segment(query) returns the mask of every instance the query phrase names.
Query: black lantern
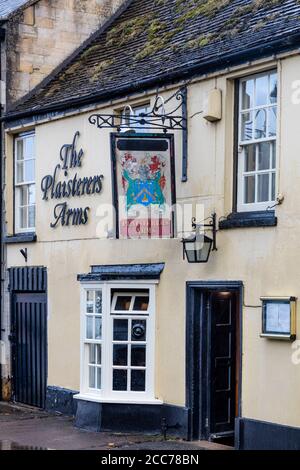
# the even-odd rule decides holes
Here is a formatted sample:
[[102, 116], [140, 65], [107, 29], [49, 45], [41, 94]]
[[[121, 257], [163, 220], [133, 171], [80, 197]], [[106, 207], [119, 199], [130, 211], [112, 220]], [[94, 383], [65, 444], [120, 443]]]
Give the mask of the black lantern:
[[[195, 219], [192, 220], [192, 226], [194, 233], [189, 237], [182, 240], [183, 245], [184, 257], [185, 255], [189, 263], [207, 263], [211, 252], [217, 250], [216, 243], [216, 214], [213, 214], [211, 218], [211, 224], [196, 224]], [[213, 238], [208, 237], [205, 233], [201, 233], [201, 228], [209, 228], [212, 232]]]

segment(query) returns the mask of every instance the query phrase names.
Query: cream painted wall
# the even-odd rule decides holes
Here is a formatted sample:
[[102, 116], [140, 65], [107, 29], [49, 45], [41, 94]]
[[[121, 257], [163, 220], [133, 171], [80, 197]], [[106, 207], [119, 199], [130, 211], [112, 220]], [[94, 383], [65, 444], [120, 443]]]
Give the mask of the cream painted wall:
[[[278, 63], [281, 83], [281, 127], [279, 185], [278, 190], [285, 195], [284, 205], [277, 207], [278, 227], [228, 230], [218, 232], [218, 250], [205, 265], [190, 265], [182, 259], [182, 248], [179, 239], [159, 241], [155, 240], [128, 241], [124, 240], [100, 240], [96, 238], [96, 211], [99, 204], [111, 202], [111, 181], [109, 131], [100, 131], [88, 123], [89, 113], [40, 125], [36, 129], [37, 151], [37, 174], [38, 188], [42, 176], [52, 172], [57, 162], [61, 145], [70, 142], [76, 130], [80, 131], [79, 147], [83, 147], [85, 154], [80, 176], [86, 176], [101, 172], [105, 176], [102, 195], [73, 200], [71, 204], [91, 206], [90, 221], [86, 227], [50, 229], [49, 224], [52, 217], [53, 203], [42, 201], [40, 192], [37, 193], [37, 243], [28, 245], [28, 265], [45, 265], [48, 269], [49, 295], [49, 384], [74, 389], [79, 389], [79, 346], [80, 336], [79, 287], [76, 274], [88, 272], [91, 264], [165, 262], [166, 266], [157, 289], [156, 382], [156, 396], [169, 403], [185, 405], [185, 284], [187, 280], [242, 280], [245, 286], [243, 316], [243, 357], [242, 412], [245, 417], [300, 427], [299, 393], [300, 389], [300, 367], [292, 364], [293, 349], [290, 343], [260, 339], [261, 321], [260, 296], [292, 295], [300, 298], [300, 222], [297, 216], [300, 203], [300, 146], [298, 127], [300, 105], [292, 104], [292, 82], [300, 77], [300, 57], [290, 57]], [[233, 96], [232, 75], [222, 75], [217, 79], [209, 79], [189, 86], [189, 116], [201, 110], [204, 93], [217, 86], [223, 90], [223, 118], [218, 124], [206, 123], [200, 114], [189, 120], [189, 156], [188, 183], [180, 183], [181, 170], [180, 137], [176, 137], [176, 187], [178, 200], [203, 201], [207, 216], [215, 209], [219, 217], [227, 215], [232, 209], [232, 188]], [[24, 264], [17, 244], [8, 247], [8, 266], [20, 266]], [[297, 332], [300, 335], [300, 311], [298, 305]], [[113, 110], [108, 107], [101, 112]]]

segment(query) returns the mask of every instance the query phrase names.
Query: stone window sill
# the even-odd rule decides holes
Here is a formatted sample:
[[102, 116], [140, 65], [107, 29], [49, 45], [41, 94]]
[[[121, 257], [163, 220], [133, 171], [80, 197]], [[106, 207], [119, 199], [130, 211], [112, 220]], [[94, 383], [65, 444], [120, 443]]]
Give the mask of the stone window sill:
[[100, 394], [98, 395], [93, 395], [82, 393], [73, 396], [74, 399], [78, 400], [89, 401], [99, 403], [105, 403], [128, 404], [141, 404], [160, 405], [164, 402], [158, 399], [145, 399], [141, 398], [140, 400], [128, 398], [127, 399], [109, 398], [103, 398]]
[[275, 211], [257, 211], [255, 212], [248, 212], [234, 213], [230, 214], [227, 218], [219, 222], [219, 229], [221, 230], [239, 228], [264, 227], [273, 227], [277, 226], [277, 218], [275, 215]]
[[11, 235], [4, 237], [4, 243], [8, 244], [19, 243], [32, 243], [37, 241], [37, 238], [36, 233], [18, 233], [20, 234]]

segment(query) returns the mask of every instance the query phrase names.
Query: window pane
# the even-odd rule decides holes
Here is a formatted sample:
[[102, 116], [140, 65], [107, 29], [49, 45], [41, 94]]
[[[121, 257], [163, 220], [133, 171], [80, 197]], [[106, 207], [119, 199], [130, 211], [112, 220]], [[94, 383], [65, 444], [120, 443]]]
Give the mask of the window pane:
[[87, 306], [87, 313], [93, 313], [93, 303], [88, 303]]
[[149, 296], [140, 296], [135, 298], [133, 310], [138, 311], [146, 311], [148, 310], [149, 300]]
[[146, 363], [146, 346], [140, 345], [132, 345], [131, 350], [131, 366], [145, 367]]
[[266, 170], [270, 168], [270, 143], [266, 142], [265, 142], [258, 144], [258, 170]]
[[25, 181], [27, 182], [36, 180], [35, 179], [35, 162], [34, 160], [24, 161], [25, 169]]
[[23, 207], [19, 209], [20, 217], [20, 228], [27, 228], [27, 219], [28, 211], [27, 207]]
[[22, 140], [17, 140], [16, 143], [16, 152], [17, 160], [22, 160], [24, 158], [23, 155], [23, 140], [21, 139]]
[[96, 362], [95, 346], [94, 344], [90, 344], [89, 347], [89, 363], [91, 364], [95, 364]]
[[269, 132], [269, 136], [271, 137], [276, 136], [277, 132], [277, 108], [275, 107], [273, 107], [268, 110], [269, 126], [268, 130]]
[[126, 391], [127, 389], [127, 370], [120, 370], [117, 369], [113, 370], [113, 390], [116, 391]]
[[91, 388], [95, 388], [96, 383], [95, 382], [95, 367], [91, 366], [89, 366], [89, 387]]
[[134, 116], [140, 118], [138, 123], [135, 124], [137, 127], [142, 129], [143, 130], [144, 130], [145, 124], [140, 122], [144, 119], [148, 119], [145, 117], [139, 116], [142, 114], [147, 114], [148, 110], [148, 107], [146, 106], [142, 106], [144, 107], [139, 107], [133, 108]]
[[254, 203], [255, 201], [255, 176], [246, 176], [244, 180], [245, 187], [244, 192], [244, 203]]
[[95, 339], [100, 340], [102, 339], [102, 318], [100, 317], [96, 317], [95, 320]]
[[34, 228], [35, 226], [35, 206], [32, 206], [28, 207], [28, 228]]
[[130, 114], [130, 109], [127, 108], [122, 111], [122, 123], [123, 125], [127, 125], [129, 127], [130, 122], [129, 118], [131, 113]]
[[96, 371], [97, 385], [96, 387], [99, 391], [101, 388], [101, 368], [97, 368]]
[[132, 324], [131, 341], [137, 341], [141, 342], [142, 341], [146, 341], [146, 320], [134, 320], [133, 319]]
[[278, 88], [277, 83], [277, 74], [272, 74], [270, 77], [270, 103], [272, 103], [272, 104], [277, 102], [277, 92]]
[[116, 320], [115, 318], [113, 325], [113, 340], [116, 341], [127, 341], [128, 339], [128, 320]]
[[256, 79], [256, 96], [255, 105], [257, 106], [264, 105], [268, 104], [268, 94], [269, 90], [268, 81], [268, 75], [264, 76], [263, 76]]
[[258, 194], [257, 198], [258, 202], [264, 202], [269, 201], [269, 174], [265, 174], [261, 175], [258, 175]]
[[113, 346], [113, 365], [120, 366], [127, 366], [128, 364], [128, 346], [125, 344], [118, 344]]
[[245, 170], [246, 172], [255, 171], [256, 167], [256, 146], [254, 145], [248, 145], [244, 147], [245, 151]]
[[36, 201], [36, 191], [35, 184], [28, 186], [28, 204], [30, 205], [34, 205]]
[[271, 144], [272, 158], [272, 168], [275, 169], [276, 167], [276, 142], [272, 142]]
[[128, 311], [130, 308], [130, 307], [132, 296], [119, 296], [118, 295], [116, 304], [115, 309], [116, 310]]
[[252, 129], [253, 125], [252, 112], [247, 112], [249, 113], [243, 113], [241, 117], [242, 121], [241, 128], [241, 140], [243, 141], [252, 140]]
[[148, 106], [141, 106], [133, 108], [133, 111], [135, 116], [139, 116], [141, 114], [146, 114], [148, 111]]
[[272, 175], [272, 183], [271, 200], [274, 201], [275, 201], [276, 195], [276, 176], [274, 172]]
[[96, 303], [95, 307], [96, 307], [95, 311], [97, 314], [101, 314], [102, 312], [102, 291], [100, 290], [95, 292], [95, 303]]
[[89, 339], [93, 339], [93, 317], [87, 316], [86, 319], [86, 338]]
[[27, 159], [34, 158], [34, 137], [28, 137], [24, 139], [24, 158]]
[[99, 365], [101, 365], [101, 345], [99, 344], [94, 346], [96, 347], [96, 363]]
[[93, 313], [94, 311], [94, 291], [90, 290], [86, 291], [86, 298], [87, 302], [86, 309], [87, 313]]
[[255, 111], [255, 138], [258, 139], [264, 138], [268, 135], [266, 134], [267, 116], [267, 110], [265, 109], [260, 109], [262, 110]]
[[18, 189], [20, 196], [20, 205], [23, 206], [29, 205], [28, 204], [28, 186], [23, 186]]
[[242, 109], [248, 109], [253, 107], [254, 86], [254, 80], [248, 80], [244, 82], [242, 82]]
[[17, 175], [17, 183], [21, 183], [24, 182], [24, 163], [22, 162], [17, 162], [16, 171]]
[[87, 302], [93, 302], [94, 300], [94, 291], [90, 290], [86, 291], [86, 298]]
[[145, 391], [145, 370], [132, 370], [131, 373], [131, 390], [134, 391]]

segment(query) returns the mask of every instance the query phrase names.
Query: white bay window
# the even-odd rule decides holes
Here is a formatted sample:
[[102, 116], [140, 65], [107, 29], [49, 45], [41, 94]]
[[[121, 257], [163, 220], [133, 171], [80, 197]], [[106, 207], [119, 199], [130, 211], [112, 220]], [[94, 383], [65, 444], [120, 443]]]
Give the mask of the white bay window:
[[275, 70], [270, 72], [243, 78], [240, 82], [239, 111], [239, 145], [238, 168], [238, 185], [237, 206], [238, 212], [267, 210], [276, 200], [276, 164], [277, 112], [277, 74]]
[[36, 189], [35, 180], [35, 138], [34, 133], [19, 134], [15, 139], [14, 153], [15, 169], [15, 180], [14, 184], [15, 192], [15, 232], [33, 232], [35, 228], [35, 209], [36, 197], [35, 193]]
[[102, 284], [82, 284], [81, 319], [82, 343], [81, 366], [81, 387], [80, 396], [101, 401], [154, 401], [154, 344], [155, 312], [155, 285], [142, 285], [128, 286], [104, 283]]

